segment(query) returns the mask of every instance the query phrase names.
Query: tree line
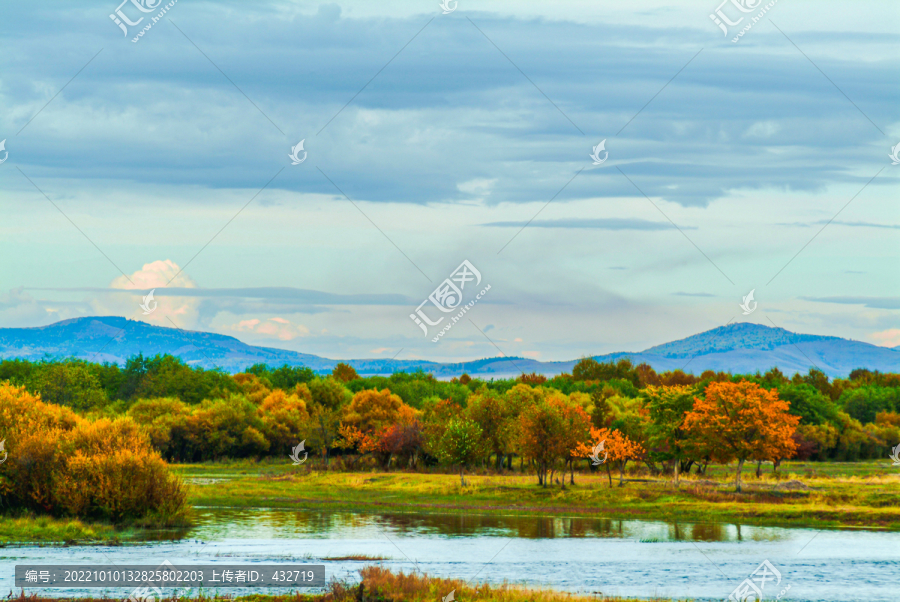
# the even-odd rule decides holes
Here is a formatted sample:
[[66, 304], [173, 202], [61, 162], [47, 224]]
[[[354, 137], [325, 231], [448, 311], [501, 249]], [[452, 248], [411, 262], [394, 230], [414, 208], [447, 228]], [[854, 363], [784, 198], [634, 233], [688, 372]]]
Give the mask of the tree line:
[[317, 374], [307, 367], [254, 365], [235, 375], [192, 367], [172, 356], [138, 357], [129, 358], [124, 367], [73, 360], [32, 362], [17, 359], [0, 362], [0, 379], [89, 419], [132, 420], [163, 459], [179, 462], [287, 455], [301, 440], [324, 468], [397, 467], [415, 469], [442, 464], [460, 469], [476, 465], [533, 472], [542, 486], [553, 483], [564, 470], [572, 483], [575, 469], [596, 466], [588, 457], [600, 446], [611, 485], [613, 469], [623, 477], [627, 464], [641, 462], [652, 472], [679, 475], [691, 470], [703, 474], [710, 463], [747, 462], [778, 464], [786, 458], [852, 460], [885, 456], [891, 446], [900, 443], [900, 375], [855, 369], [846, 379], [831, 379], [817, 369], [788, 378], [775, 367], [764, 374], [740, 375], [709, 371], [697, 376], [678, 371], [658, 373], [646, 364], [634, 366], [628, 359], [604, 363], [585, 357], [570, 373], [551, 378], [526, 373], [515, 379], [484, 380], [466, 375], [443, 382], [424, 372], [360, 377], [350, 365], [338, 364], [331, 374]]

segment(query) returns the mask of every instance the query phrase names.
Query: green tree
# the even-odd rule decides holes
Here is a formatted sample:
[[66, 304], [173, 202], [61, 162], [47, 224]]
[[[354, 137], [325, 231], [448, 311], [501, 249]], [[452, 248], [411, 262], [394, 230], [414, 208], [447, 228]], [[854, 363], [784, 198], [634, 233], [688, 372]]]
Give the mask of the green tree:
[[660, 387], [648, 386], [643, 392], [649, 412], [651, 423], [648, 427], [648, 448], [655, 459], [674, 462], [674, 481], [678, 484], [680, 471], [689, 470], [690, 465], [685, 444], [689, 436], [684, 427], [685, 416], [693, 407], [696, 390], [694, 386], [666, 386]]
[[106, 404], [107, 398], [98, 378], [91, 372], [86, 363], [82, 362], [62, 362], [49, 364], [43, 372], [38, 383], [38, 390], [43, 401], [70, 407], [77, 410], [88, 410], [102, 407]]
[[314, 402], [321, 405], [330, 410], [335, 410], [339, 409], [350, 402], [352, 398], [352, 393], [340, 382], [331, 377], [326, 378], [315, 378], [307, 384], [312, 396]]
[[451, 419], [439, 440], [436, 451], [441, 460], [452, 465], [459, 465], [461, 487], [465, 487], [464, 472], [465, 467], [481, 458], [484, 452], [481, 441], [482, 437], [481, 429], [473, 420], [463, 417]]

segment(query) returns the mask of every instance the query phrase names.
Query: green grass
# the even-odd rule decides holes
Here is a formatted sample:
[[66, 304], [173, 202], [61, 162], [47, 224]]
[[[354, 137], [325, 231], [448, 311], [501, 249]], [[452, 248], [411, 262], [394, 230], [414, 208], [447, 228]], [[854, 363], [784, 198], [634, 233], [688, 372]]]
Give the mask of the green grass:
[[76, 519], [58, 519], [44, 516], [38, 517], [16, 517], [0, 516], [0, 543], [7, 545], [21, 542], [36, 543], [52, 543], [75, 542], [81, 543], [108, 542], [119, 539], [123, 534], [110, 525], [85, 523]]
[[895, 505], [900, 493], [900, 471], [884, 461], [850, 463], [785, 463], [774, 476], [770, 465], [759, 480], [755, 475], [755, 466], [743, 471], [744, 493], [734, 493], [732, 467], [709, 467], [707, 475], [682, 477], [680, 488], [674, 488], [671, 479], [638, 473], [627, 477], [643, 480], [626, 482], [621, 488], [615, 475], [611, 489], [605, 474], [575, 474], [575, 486], [539, 488], [534, 476], [521, 474], [495, 475], [467, 475], [467, 487], [460, 488], [458, 475], [441, 473], [373, 472], [340, 473], [316, 471], [307, 466], [294, 467], [287, 463], [251, 463], [219, 465], [180, 465], [173, 467], [186, 478], [216, 478], [215, 484], [192, 484], [190, 500], [195, 505], [239, 508], [262, 507], [306, 508], [360, 511], [508, 514], [555, 516], [594, 516], [611, 518], [703, 522], [726, 522], [759, 525], [828, 528], [877, 528], [900, 530], [900, 509]]

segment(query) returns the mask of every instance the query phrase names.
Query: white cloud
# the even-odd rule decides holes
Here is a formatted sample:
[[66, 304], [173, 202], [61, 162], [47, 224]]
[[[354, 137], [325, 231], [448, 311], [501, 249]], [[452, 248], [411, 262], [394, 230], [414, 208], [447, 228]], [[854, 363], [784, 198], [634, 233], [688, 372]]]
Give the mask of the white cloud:
[[289, 341], [299, 337], [304, 337], [310, 335], [310, 330], [305, 326], [301, 324], [295, 324], [288, 320], [278, 317], [274, 317], [266, 320], [262, 320], [255, 318], [242, 320], [237, 323], [230, 326], [230, 330], [246, 333], [252, 333], [264, 339], [277, 339], [281, 341]]
[[[144, 264], [142, 268], [127, 277], [123, 275], [116, 278], [110, 284], [110, 288], [142, 291], [133, 295], [101, 295], [91, 300], [92, 309], [99, 315], [122, 315], [157, 325], [168, 327], [191, 328], [197, 326], [200, 302], [200, 298], [177, 296], [167, 296], [165, 290], [167, 286], [183, 288], [197, 288], [197, 284], [173, 261], [166, 259]], [[146, 315], [141, 307], [146, 290], [153, 290], [156, 308]]]
[[900, 345], [900, 329], [894, 328], [880, 332], [872, 333], [869, 337], [875, 342], [874, 344], [885, 347], [894, 347]]

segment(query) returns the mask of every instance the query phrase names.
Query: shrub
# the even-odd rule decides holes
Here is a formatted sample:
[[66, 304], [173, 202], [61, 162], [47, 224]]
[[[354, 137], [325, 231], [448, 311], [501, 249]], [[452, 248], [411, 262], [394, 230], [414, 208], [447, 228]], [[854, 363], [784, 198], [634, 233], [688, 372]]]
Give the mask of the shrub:
[[185, 523], [187, 509], [186, 491], [180, 480], [169, 472], [166, 464], [151, 445], [149, 437], [130, 417], [92, 421], [80, 418], [67, 408], [44, 403], [24, 390], [5, 383], [0, 383], [0, 428], [5, 435], [8, 454], [7, 461], [0, 465], [0, 498], [5, 506], [60, 515], [100, 518], [116, 521], [140, 519], [158, 524]]

